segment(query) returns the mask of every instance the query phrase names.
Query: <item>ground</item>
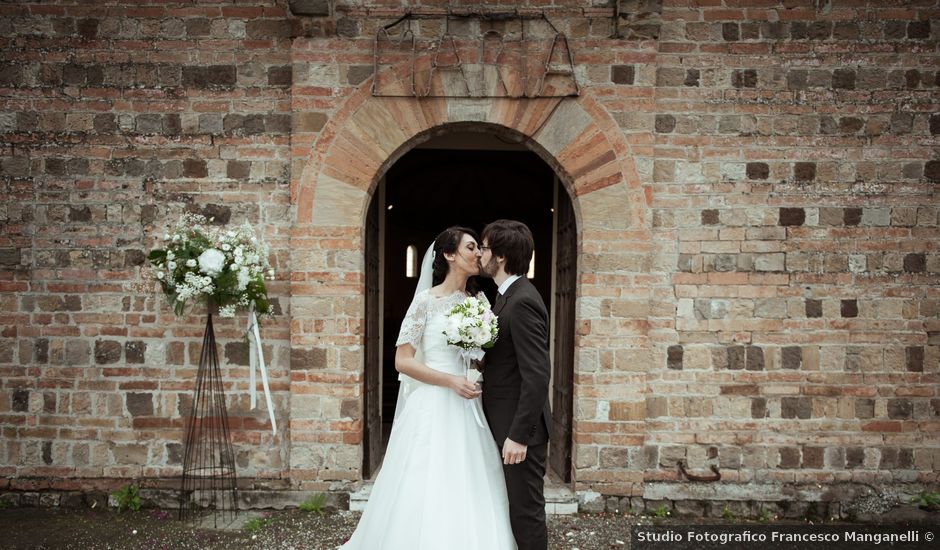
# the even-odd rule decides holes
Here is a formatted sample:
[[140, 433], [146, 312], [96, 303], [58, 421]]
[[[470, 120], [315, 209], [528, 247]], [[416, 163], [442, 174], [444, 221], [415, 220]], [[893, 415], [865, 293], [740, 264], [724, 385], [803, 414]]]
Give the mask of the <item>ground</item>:
[[[86, 550], [130, 548], [167, 549], [289, 549], [300, 550], [333, 549], [345, 542], [354, 530], [360, 514], [346, 511], [327, 511], [322, 515], [294, 510], [260, 513], [253, 511], [248, 514], [251, 518], [263, 518], [263, 523], [259, 529], [195, 529], [178, 521], [173, 510], [144, 510], [119, 514], [111, 510], [26, 508], [0, 510], [0, 549], [27, 550], [70, 548]], [[627, 547], [632, 518], [584, 514], [573, 516], [550, 516], [550, 548], [606, 549]]]
[[[85, 550], [129, 548], [168, 549], [332, 549], [346, 541], [353, 531], [360, 514], [346, 511], [327, 511], [322, 515], [294, 510], [265, 513], [249, 512], [250, 517], [263, 517], [262, 527], [252, 531], [247, 528], [227, 530], [195, 529], [177, 521], [175, 512], [166, 510], [145, 510], [120, 514], [107, 510], [75, 510], [32, 508], [0, 509], [0, 548], [25, 550], [72, 548]], [[631, 524], [636, 519], [617, 516], [580, 514], [575, 516], [550, 516], [550, 547], [586, 550], [628, 547]]]
[[[333, 549], [347, 540], [354, 529], [360, 514], [346, 511], [326, 511], [323, 515], [297, 510], [241, 513], [237, 522], [241, 528], [223, 529], [195, 528], [176, 519], [175, 511], [154, 509], [119, 514], [111, 510], [30, 508], [0, 509], [0, 548], [21, 550], [58, 549], [193, 549], [287, 549], [298, 550]], [[638, 526], [661, 525], [691, 525], [695, 520], [662, 519], [610, 514], [579, 514], [570, 516], [549, 516], [550, 548], [554, 550], [590, 550], [631, 548], [630, 532]], [[783, 529], [794, 529], [807, 523], [776, 523]]]

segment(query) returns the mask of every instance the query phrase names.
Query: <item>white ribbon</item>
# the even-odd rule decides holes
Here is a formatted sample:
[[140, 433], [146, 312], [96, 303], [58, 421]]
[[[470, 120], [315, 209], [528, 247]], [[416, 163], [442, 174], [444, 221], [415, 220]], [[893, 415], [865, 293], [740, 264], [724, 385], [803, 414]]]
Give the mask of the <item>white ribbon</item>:
[[[474, 354], [466, 353], [467, 350], [461, 350], [460, 354], [463, 359], [464, 367], [465, 365], [465, 377], [472, 382], [476, 382], [480, 377], [478, 371], [474, 379], [470, 378], [469, 374], [471, 371], [470, 362]], [[481, 420], [475, 403], [476, 399], [466, 401], [468, 406], [472, 409], [471, 410], [478, 426], [485, 429], [486, 427]]]
[[247, 330], [249, 334], [250, 402], [250, 409], [254, 410], [256, 407], [256, 382], [255, 369], [259, 367], [261, 376], [264, 393], [272, 428], [272, 434], [276, 435], [276, 423], [271, 395], [268, 382], [260, 334], [256, 315], [252, 304], [249, 314], [249, 322]]

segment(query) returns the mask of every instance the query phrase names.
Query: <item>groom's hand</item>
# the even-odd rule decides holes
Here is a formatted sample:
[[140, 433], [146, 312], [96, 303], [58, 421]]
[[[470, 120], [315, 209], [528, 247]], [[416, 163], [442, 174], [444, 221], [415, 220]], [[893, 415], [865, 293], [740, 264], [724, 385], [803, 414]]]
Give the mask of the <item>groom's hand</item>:
[[507, 438], [504, 443], [502, 451], [502, 456], [505, 464], [518, 464], [524, 461], [526, 457], [527, 445], [523, 445], [515, 442], [508, 438]]

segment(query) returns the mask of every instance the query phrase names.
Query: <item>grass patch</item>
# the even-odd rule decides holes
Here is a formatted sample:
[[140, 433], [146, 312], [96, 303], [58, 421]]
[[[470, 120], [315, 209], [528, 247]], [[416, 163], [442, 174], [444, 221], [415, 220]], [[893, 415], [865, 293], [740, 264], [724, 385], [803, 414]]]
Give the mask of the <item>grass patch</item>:
[[136, 485], [126, 485], [111, 494], [118, 506], [117, 512], [120, 513], [128, 509], [135, 511], [139, 511], [141, 507], [141, 501], [139, 493], [139, 487]]
[[261, 530], [267, 522], [267, 518], [252, 518], [245, 523], [243, 528], [248, 532], [255, 533]]
[[300, 510], [308, 513], [313, 512], [322, 515], [323, 513], [323, 507], [325, 504], [327, 499], [327, 495], [323, 493], [317, 493], [299, 505]]

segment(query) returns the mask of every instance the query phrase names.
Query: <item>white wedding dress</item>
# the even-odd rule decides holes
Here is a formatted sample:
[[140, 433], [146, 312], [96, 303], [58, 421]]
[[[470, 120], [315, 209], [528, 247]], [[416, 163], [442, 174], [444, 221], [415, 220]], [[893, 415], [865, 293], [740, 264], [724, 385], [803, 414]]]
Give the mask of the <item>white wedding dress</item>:
[[[511, 550], [516, 548], [510, 525], [507, 494], [499, 451], [485, 420], [480, 399], [466, 400], [450, 389], [423, 383], [401, 375], [403, 387], [383, 464], [374, 484], [365, 510], [354, 533], [342, 549], [383, 550]], [[411, 343], [424, 364], [436, 370], [465, 377], [465, 367], [456, 348], [448, 345], [443, 334], [447, 311], [466, 297], [462, 291], [446, 297], [437, 297], [424, 290], [417, 294], [406, 315], [397, 344]]]

